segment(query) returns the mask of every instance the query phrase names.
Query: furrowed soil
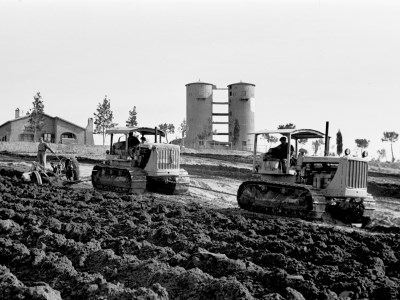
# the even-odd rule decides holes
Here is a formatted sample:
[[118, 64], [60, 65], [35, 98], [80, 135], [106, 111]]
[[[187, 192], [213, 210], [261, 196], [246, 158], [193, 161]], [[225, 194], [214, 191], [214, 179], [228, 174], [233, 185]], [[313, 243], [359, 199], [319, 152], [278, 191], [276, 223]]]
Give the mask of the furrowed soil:
[[[138, 196], [96, 192], [87, 181], [74, 185], [64, 185], [62, 181], [40, 186], [21, 181], [20, 177], [25, 167], [21, 157], [0, 156], [0, 161], [6, 161], [0, 168], [0, 299], [322, 299], [400, 299], [400, 223], [398, 202], [395, 196], [400, 194], [396, 177], [375, 179], [378, 204], [377, 215], [368, 229], [361, 229], [246, 212], [237, 207], [235, 193], [240, 182], [251, 178], [249, 158], [229, 158], [183, 155], [183, 166], [191, 176], [191, 187], [187, 194], [175, 196], [147, 193]], [[380, 195], [386, 191], [383, 184], [389, 184], [392, 188], [390, 195]]]

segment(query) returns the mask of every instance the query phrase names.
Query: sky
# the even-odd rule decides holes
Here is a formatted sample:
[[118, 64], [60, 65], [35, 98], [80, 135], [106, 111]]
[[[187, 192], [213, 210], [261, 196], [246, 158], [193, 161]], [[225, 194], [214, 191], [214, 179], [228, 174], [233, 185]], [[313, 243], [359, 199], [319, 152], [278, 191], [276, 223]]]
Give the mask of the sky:
[[[370, 140], [369, 152], [371, 157], [377, 157], [376, 151], [385, 147], [390, 159], [390, 144], [380, 142], [384, 131], [400, 132], [399, 112], [400, 103], [400, 2], [392, 0], [299, 0], [295, 1], [247, 0], [181, 0], [99, 0], [95, 1], [81, 0], [0, 0], [0, 93], [1, 97], [0, 124], [14, 118], [16, 107], [26, 113], [32, 106], [33, 97], [37, 92], [41, 93], [47, 115], [60, 117], [84, 127], [106, 95], [110, 100], [116, 123], [123, 127], [130, 111], [136, 105], [139, 125], [152, 127], [162, 123], [173, 123], [177, 129], [186, 115], [186, 84], [200, 80], [215, 84], [219, 89], [241, 81], [255, 84], [255, 129], [275, 129], [279, 124], [294, 123], [299, 128], [311, 128], [325, 132], [325, 122], [329, 121], [330, 134], [334, 144], [337, 131], [341, 130], [345, 148], [355, 149], [355, 138]], [[400, 158], [400, 141], [394, 144], [395, 157]]]

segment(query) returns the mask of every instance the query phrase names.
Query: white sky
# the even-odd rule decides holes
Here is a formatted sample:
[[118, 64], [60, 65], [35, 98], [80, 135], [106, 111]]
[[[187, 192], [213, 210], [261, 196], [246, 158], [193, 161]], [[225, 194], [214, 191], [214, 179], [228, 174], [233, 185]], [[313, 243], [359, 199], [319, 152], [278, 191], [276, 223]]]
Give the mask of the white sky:
[[[310, 128], [325, 131], [325, 121], [330, 121], [330, 134], [335, 142], [338, 129], [342, 131], [345, 147], [355, 148], [354, 138], [365, 138], [371, 140], [369, 151], [371, 156], [376, 156], [376, 150], [386, 147], [390, 159], [389, 144], [381, 142], [383, 130], [400, 132], [399, 111], [400, 83], [400, 1], [381, 1], [351, 0], [243, 1], [167, 0], [121, 1], [1, 0], [0, 7], [0, 88], [1, 99], [0, 124], [13, 118], [17, 107], [26, 113], [32, 105], [33, 97], [37, 91], [41, 92], [47, 114], [61, 117], [84, 127], [105, 95], [109, 96], [116, 123], [124, 127], [130, 108], [137, 107], [139, 125], [154, 126], [163, 123], [173, 123], [177, 128], [186, 115], [186, 84], [200, 79], [222, 87], [241, 81], [255, 83], [256, 115], [256, 129], [275, 128], [280, 124], [295, 123], [298, 128]], [[400, 158], [400, 145], [395, 144], [395, 157]]]

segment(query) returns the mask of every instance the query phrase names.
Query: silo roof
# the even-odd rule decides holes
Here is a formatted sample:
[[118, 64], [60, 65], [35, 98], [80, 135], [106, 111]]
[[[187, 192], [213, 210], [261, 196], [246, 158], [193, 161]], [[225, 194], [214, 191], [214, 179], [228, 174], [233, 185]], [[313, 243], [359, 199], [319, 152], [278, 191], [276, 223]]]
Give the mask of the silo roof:
[[195, 84], [212, 85], [214, 84], [198, 81], [197, 82], [189, 83], [184, 86], [187, 86]]
[[237, 83], [229, 84], [228, 87], [234, 85], [250, 85], [255, 86], [255, 84], [243, 82], [241, 82]]

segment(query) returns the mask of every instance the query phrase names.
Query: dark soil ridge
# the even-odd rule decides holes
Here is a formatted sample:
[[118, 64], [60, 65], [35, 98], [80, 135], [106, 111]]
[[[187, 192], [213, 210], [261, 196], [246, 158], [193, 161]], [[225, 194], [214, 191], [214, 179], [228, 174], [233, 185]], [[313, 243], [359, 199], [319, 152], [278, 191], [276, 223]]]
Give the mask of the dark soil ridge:
[[253, 160], [253, 159], [252, 155], [247, 156], [235, 155], [217, 154], [197, 153], [181, 153], [182, 156], [186, 156], [203, 158], [214, 159], [222, 161], [233, 162], [247, 163], [252, 164]]
[[0, 176], [0, 299], [215, 299], [336, 299], [348, 295], [350, 299], [397, 299], [400, 295], [400, 235], [336, 228], [292, 219], [252, 215], [236, 210], [220, 210], [210, 209], [190, 201], [184, 204], [176, 202], [175, 197], [148, 193], [138, 196], [119, 195], [112, 193], [100, 193], [93, 190], [81, 191], [51, 186], [40, 186], [24, 183], [12, 177]]
[[[189, 174], [209, 177], [212, 176], [217, 176], [231, 178], [245, 181], [246, 180], [253, 180], [255, 177], [249, 169], [231, 167], [220, 165], [216, 166], [210, 165], [199, 165], [181, 164], [181, 167], [188, 171]], [[388, 197], [400, 199], [400, 177], [395, 174], [389, 174], [373, 172], [369, 172], [368, 187], [367, 191], [376, 197]], [[182, 155], [197, 157], [210, 158], [223, 161], [248, 162], [249, 158], [236, 155], [204, 154], [198, 153], [200, 154], [183, 153]], [[0, 160], [4, 160], [17, 161], [22, 160], [35, 161], [37, 156], [24, 154], [18, 154], [2, 151], [0, 154]], [[102, 160], [91, 158], [77, 156], [77, 160], [82, 163], [95, 164], [101, 162]], [[48, 161], [57, 161], [57, 158], [53, 155], [48, 155]], [[59, 158], [63, 157], [61, 154]]]
[[373, 171], [369, 171], [368, 174], [368, 175], [373, 177], [377, 177], [392, 178], [396, 180], [400, 180], [400, 174], [392, 173], [382, 173]]

